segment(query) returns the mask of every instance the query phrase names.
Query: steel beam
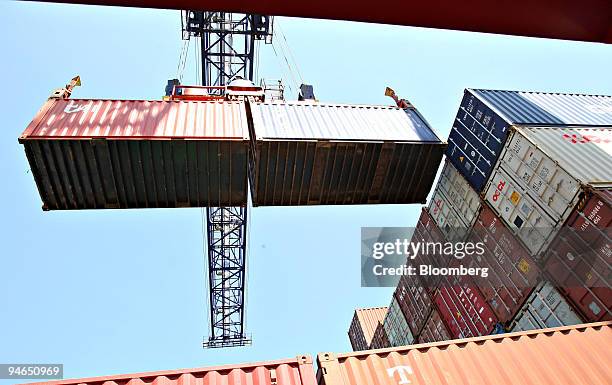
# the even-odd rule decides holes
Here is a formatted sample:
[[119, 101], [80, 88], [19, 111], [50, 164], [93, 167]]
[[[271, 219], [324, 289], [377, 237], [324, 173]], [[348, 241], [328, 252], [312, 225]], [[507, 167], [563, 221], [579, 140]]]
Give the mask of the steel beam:
[[256, 1], [232, 0], [48, 0], [57, 2], [173, 9], [202, 9], [284, 16], [355, 21], [490, 33], [608, 43], [612, 43], [612, 1], [608, 0], [473, 0], [403, 1], [381, 0], [375, 2], [343, 0], [330, 1], [326, 0], [295, 1], [279, 0]]
[[[251, 339], [245, 332], [246, 245], [247, 215], [247, 207], [210, 207], [206, 209], [207, 233], [207, 246], [210, 316], [210, 336], [203, 343], [204, 347], [211, 348], [245, 346], [251, 343]], [[236, 75], [253, 81], [254, 74], [255, 42], [259, 40], [270, 40], [272, 35], [272, 18], [267, 16], [221, 12], [191, 11], [181, 11], [181, 22], [184, 39], [199, 38], [201, 42], [201, 71], [202, 86], [226, 86]]]

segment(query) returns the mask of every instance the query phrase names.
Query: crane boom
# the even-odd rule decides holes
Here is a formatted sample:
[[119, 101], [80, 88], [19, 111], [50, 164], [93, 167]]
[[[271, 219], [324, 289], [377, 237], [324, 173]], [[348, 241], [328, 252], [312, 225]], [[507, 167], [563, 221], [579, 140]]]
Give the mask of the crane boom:
[[[247, 216], [247, 207], [217, 207], [206, 207], [206, 219], [209, 297], [210, 307], [210, 336], [204, 341], [203, 346], [208, 348], [242, 346], [250, 344], [251, 340], [245, 332], [246, 244]], [[219, 90], [237, 76], [253, 81], [255, 74], [256, 43], [261, 39], [271, 43], [272, 31], [272, 18], [268, 16], [219, 12], [197, 11], [182, 11], [182, 23], [183, 39], [200, 38], [200, 50], [201, 82], [203, 86], [217, 86]]]

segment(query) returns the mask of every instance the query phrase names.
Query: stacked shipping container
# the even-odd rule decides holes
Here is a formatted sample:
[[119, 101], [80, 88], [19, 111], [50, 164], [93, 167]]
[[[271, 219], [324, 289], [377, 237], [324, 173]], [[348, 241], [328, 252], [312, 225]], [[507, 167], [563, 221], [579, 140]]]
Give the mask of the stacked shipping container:
[[612, 290], [609, 286], [610, 278], [610, 259], [612, 255], [610, 240], [610, 230], [612, 226], [612, 190], [608, 189], [593, 192], [582, 208], [574, 211], [571, 215], [564, 229], [560, 232], [547, 252], [545, 270], [563, 293], [568, 298], [574, 303], [577, 310], [589, 321], [612, 320]]
[[611, 127], [593, 128], [541, 127], [513, 127], [512, 132], [484, 192], [485, 200], [535, 256], [538, 257], [550, 242], [588, 191], [612, 186], [612, 124]]
[[392, 301], [388, 309], [387, 314], [383, 322], [383, 326], [385, 329], [387, 337], [389, 342], [389, 346], [399, 346], [410, 345], [415, 341], [409, 325], [405, 318], [399, 303], [395, 296], [393, 296]]
[[317, 357], [317, 379], [319, 385], [401, 385], [405, 384], [422, 385], [446, 384], [459, 385], [507, 385], [522, 384], [573, 385], [577, 384], [600, 385], [609, 385], [611, 381], [609, 359], [609, 347], [612, 342], [612, 326], [609, 321], [591, 324], [479, 337], [456, 341], [419, 344], [411, 346], [362, 352], [342, 353], [319, 353]]
[[[447, 159], [428, 207], [421, 213], [412, 241], [482, 242], [485, 254], [459, 261], [442, 255], [427, 255], [424, 261], [437, 267], [463, 265], [467, 267], [488, 268], [488, 277], [402, 277], [391, 304], [397, 303], [410, 330], [409, 338], [419, 343], [490, 334], [500, 331], [518, 331], [612, 319], [612, 249], [610, 245], [612, 220], [612, 97], [602, 96], [535, 93], [467, 89], [450, 133]], [[395, 342], [402, 340], [394, 329], [395, 322], [384, 327]]]
[[475, 221], [481, 206], [481, 202], [479, 196], [470, 186], [457, 170], [451, 163], [447, 162], [443, 168], [437, 187], [434, 192], [428, 208], [431, 215], [440, 229], [448, 240], [455, 241], [461, 241], [465, 239], [469, 230]]
[[[384, 319], [387, 313], [387, 307], [376, 307], [372, 308], [368, 308], [356, 309], [348, 333], [352, 348], [356, 351], [369, 349], [371, 345], [377, 329]], [[380, 335], [381, 331], [379, 331], [379, 343], [382, 338]]]
[[379, 322], [374, 333], [371, 344], [370, 343], [369, 349], [375, 349], [384, 348], [389, 346], [389, 340], [385, 329], [383, 325], [383, 322]]

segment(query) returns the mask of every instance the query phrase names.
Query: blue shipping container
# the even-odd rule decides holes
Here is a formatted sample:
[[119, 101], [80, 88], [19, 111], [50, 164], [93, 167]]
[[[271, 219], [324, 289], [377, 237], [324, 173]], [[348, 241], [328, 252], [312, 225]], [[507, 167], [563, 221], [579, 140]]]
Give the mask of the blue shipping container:
[[477, 192], [481, 192], [502, 149], [506, 139], [509, 124], [478, 98], [469, 88], [465, 93], [449, 136], [446, 154], [448, 158], [453, 164], [466, 178], [470, 184]]
[[608, 96], [548, 93], [466, 89], [457, 115], [450, 132], [446, 154], [455, 167], [463, 174], [474, 189], [480, 193], [485, 185], [504, 145], [511, 125], [533, 125], [612, 126], [612, 97]]

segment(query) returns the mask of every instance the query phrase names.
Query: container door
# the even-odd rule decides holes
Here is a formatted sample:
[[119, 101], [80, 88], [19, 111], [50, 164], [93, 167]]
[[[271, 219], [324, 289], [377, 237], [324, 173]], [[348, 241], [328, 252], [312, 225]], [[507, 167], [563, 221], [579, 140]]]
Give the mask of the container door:
[[512, 328], [513, 332], [553, 327], [575, 325], [583, 322], [580, 318], [568, 303], [556, 289], [548, 282], [543, 282], [532, 294], [514, 322]]
[[555, 223], [563, 223], [577, 202], [581, 184], [560, 167], [557, 162], [539, 149], [517, 129], [511, 136], [499, 162], [499, 166], [518, 183], [543, 210], [552, 217]]
[[482, 191], [505, 142], [509, 125], [498, 115], [468, 90], [466, 90], [458, 112], [453, 124], [449, 137], [446, 155], [453, 164], [477, 192]]
[[444, 166], [437, 185], [429, 205], [429, 212], [448, 241], [462, 241], [467, 237], [468, 233], [476, 218], [481, 206], [480, 200], [477, 194], [459, 173], [449, 161]]
[[498, 216], [500, 216], [510, 229], [521, 241], [533, 257], [537, 259], [541, 250], [549, 243], [551, 237], [556, 230], [556, 223], [524, 190], [521, 186], [508, 176], [504, 169], [498, 168], [491, 177], [485, 195], [485, 200]]

